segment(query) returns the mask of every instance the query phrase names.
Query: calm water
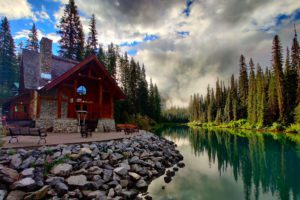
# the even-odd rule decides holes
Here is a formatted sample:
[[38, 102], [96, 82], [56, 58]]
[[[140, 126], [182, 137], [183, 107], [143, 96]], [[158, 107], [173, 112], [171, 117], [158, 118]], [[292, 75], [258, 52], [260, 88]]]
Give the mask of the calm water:
[[[183, 155], [186, 167], [179, 170], [171, 183], [165, 184], [162, 176], [151, 183], [148, 190], [153, 199], [158, 200], [224, 200], [262, 199], [264, 200], [283, 199], [300, 199], [300, 145], [293, 142], [282, 136], [268, 134], [264, 135], [260, 133], [242, 132], [214, 131], [190, 129], [186, 127], [178, 127], [174, 128], [167, 128], [157, 132], [162, 136], [175, 142]], [[165, 190], [161, 189], [163, 185], [167, 186]]]

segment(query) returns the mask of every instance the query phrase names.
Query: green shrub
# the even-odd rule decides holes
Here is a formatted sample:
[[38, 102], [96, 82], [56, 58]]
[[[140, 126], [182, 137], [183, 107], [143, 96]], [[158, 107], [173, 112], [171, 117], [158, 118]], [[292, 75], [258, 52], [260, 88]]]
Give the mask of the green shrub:
[[290, 133], [299, 133], [300, 135], [300, 124], [291, 124], [285, 131], [285, 132]]
[[300, 124], [300, 102], [297, 107], [296, 107], [294, 111], [294, 115], [295, 123]]
[[270, 128], [271, 131], [283, 131], [285, 129], [284, 125], [278, 122], [274, 122]]

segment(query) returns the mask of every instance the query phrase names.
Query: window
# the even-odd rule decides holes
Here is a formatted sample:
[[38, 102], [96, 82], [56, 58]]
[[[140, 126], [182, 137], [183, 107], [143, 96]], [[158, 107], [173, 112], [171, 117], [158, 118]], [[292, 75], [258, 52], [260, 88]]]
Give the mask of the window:
[[16, 104], [14, 107], [14, 111], [17, 112], [18, 112], [18, 106]]
[[87, 94], [87, 90], [86, 87], [81, 85], [81, 87], [80, 85], [77, 89], [77, 93], [80, 95], [86, 95]]

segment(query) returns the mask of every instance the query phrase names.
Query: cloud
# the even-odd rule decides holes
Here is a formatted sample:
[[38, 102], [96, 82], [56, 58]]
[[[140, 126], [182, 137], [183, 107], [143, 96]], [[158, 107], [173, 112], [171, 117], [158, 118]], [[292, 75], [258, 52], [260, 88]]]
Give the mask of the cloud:
[[41, 21], [48, 20], [52, 21], [50, 20], [50, 16], [48, 14], [44, 5], [42, 5], [41, 10], [42, 11], [36, 11], [35, 14], [36, 17], [34, 21]]
[[[106, 45], [112, 42], [116, 44], [122, 44], [121, 51], [129, 51], [132, 56], [145, 65], [148, 78], [152, 78], [158, 85], [163, 96], [171, 98], [174, 105], [187, 105], [191, 94], [197, 92], [205, 94], [207, 85], [215, 86], [215, 82], [218, 76], [226, 82], [232, 73], [238, 75], [238, 63], [240, 54], [245, 54], [248, 61], [251, 56], [255, 62], [260, 62], [262, 66], [270, 65], [272, 37], [275, 33], [279, 34], [282, 40], [283, 47], [290, 45], [293, 34], [292, 28], [295, 20], [299, 20], [300, 1], [290, 0], [281, 1], [265, 0], [228, 0], [224, 1], [214, 0], [207, 1], [193, 0], [176, 0], [172, 1], [150, 0], [77, 0], [76, 3], [81, 12], [83, 27], [87, 34], [89, 19], [93, 12], [96, 16], [98, 37], [98, 41]], [[59, 9], [54, 15], [57, 22], [62, 15], [65, 1], [63, 1]]]
[[[46, 37], [52, 40], [54, 44], [55, 43], [59, 43], [58, 42], [60, 38], [60, 36], [59, 36], [55, 33], [50, 33], [44, 34], [41, 30], [37, 29], [38, 40], [39, 39], [40, 41], [42, 37]], [[28, 39], [28, 35], [29, 35], [31, 31], [29, 30], [25, 29], [23, 30], [22, 30], [16, 33], [14, 37], [15, 40], [22, 39]]]
[[32, 10], [32, 9], [31, 5], [26, 1], [28, 0], [4, 0], [0, 1], [0, 16], [5, 16], [9, 19], [13, 20], [25, 18], [35, 18], [35, 16]]

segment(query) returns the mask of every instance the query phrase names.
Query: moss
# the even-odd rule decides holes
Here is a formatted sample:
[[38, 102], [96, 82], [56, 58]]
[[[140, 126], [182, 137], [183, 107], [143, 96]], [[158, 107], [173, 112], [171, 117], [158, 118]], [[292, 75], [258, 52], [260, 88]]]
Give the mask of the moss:
[[64, 156], [55, 160], [47, 159], [45, 160], [44, 165], [44, 176], [47, 176], [50, 171], [54, 166], [64, 163], [69, 160], [70, 160], [70, 159], [69, 155], [64, 155]]

